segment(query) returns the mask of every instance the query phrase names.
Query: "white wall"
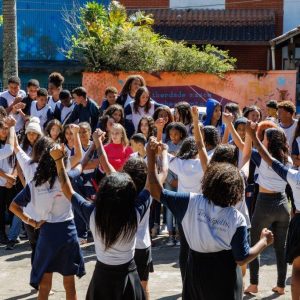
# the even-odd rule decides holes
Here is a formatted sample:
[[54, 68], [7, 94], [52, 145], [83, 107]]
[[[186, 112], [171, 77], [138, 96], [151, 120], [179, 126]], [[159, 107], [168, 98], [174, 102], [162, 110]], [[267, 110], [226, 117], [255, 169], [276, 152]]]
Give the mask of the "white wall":
[[283, 33], [284, 33], [300, 25], [300, 0], [284, 0], [284, 9], [283, 28]]
[[204, 9], [225, 9], [225, 0], [170, 0], [170, 8], [187, 8], [185, 7]]

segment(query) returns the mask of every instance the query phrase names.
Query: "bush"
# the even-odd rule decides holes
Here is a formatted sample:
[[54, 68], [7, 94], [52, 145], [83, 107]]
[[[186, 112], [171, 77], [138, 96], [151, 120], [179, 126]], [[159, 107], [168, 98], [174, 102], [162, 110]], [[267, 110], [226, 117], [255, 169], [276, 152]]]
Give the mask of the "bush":
[[114, 71], [144, 71], [148, 72], [161, 71], [174, 71], [190, 73], [195, 72], [203, 72], [217, 74], [221, 75], [223, 73], [234, 69], [235, 59], [229, 56], [228, 51], [223, 51], [211, 45], [204, 46], [201, 52], [195, 45], [189, 47], [183, 42], [174, 42], [154, 32], [152, 28], [154, 21], [150, 15], [146, 15], [140, 11], [128, 17], [125, 7], [121, 5], [116, 1], [112, 1], [108, 8], [96, 2], [87, 2], [84, 7], [78, 8], [71, 12], [66, 12], [64, 17], [69, 27], [65, 34], [65, 38], [68, 42], [66, 47], [63, 51], [68, 58], [78, 60], [84, 63], [88, 71], [99, 71], [103, 70]]

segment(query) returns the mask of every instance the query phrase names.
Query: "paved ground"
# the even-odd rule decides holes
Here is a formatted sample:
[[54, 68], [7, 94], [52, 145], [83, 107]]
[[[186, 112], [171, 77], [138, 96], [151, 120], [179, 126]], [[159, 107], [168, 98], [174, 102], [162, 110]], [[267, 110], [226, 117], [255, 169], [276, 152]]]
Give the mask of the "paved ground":
[[[33, 292], [28, 284], [30, 268], [30, 249], [28, 243], [23, 243], [17, 246], [14, 251], [5, 251], [4, 246], [0, 246], [0, 300], [36, 299], [36, 293]], [[179, 247], [167, 247], [161, 242], [159, 246], [153, 248], [153, 255], [155, 267], [155, 273], [151, 274], [150, 283], [151, 299], [171, 300], [181, 299], [181, 281], [178, 263], [178, 257]], [[261, 262], [262, 266], [260, 276], [261, 281], [260, 292], [258, 296], [245, 296], [244, 299], [278, 299], [280, 300], [291, 299], [290, 292], [290, 279], [291, 269], [288, 270], [287, 291], [287, 295], [279, 297], [270, 290], [276, 281], [276, 267], [274, 264], [274, 254], [272, 248], [266, 250], [262, 257]], [[86, 263], [87, 275], [77, 281], [78, 300], [83, 300], [94, 268], [95, 260], [95, 256], [92, 243], [83, 248], [83, 251]], [[61, 277], [57, 273], [54, 277], [53, 288], [55, 294], [49, 298], [55, 300], [64, 299], [64, 295]], [[249, 283], [247, 275], [246, 282]]]

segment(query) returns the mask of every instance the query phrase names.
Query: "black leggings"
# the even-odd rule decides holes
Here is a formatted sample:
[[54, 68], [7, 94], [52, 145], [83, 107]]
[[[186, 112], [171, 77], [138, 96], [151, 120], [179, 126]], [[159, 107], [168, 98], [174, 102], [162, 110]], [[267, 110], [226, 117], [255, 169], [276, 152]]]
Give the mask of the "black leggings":
[[11, 220], [13, 216], [13, 215], [8, 209], [12, 200], [16, 193], [15, 187], [9, 188], [11, 189], [5, 188], [7, 187], [0, 186], [0, 234], [5, 234], [5, 218], [6, 212], [8, 212]]
[[182, 283], [184, 281], [186, 270], [186, 266], [188, 258], [190, 248], [186, 240], [181, 223], [180, 225], [179, 223], [178, 227], [180, 238], [180, 247], [179, 260], [180, 270], [182, 279]]

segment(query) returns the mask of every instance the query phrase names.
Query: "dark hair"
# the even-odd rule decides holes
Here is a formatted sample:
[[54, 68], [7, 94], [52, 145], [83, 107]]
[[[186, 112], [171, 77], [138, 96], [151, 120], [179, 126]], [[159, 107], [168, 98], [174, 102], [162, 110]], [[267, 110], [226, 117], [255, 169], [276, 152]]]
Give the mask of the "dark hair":
[[170, 132], [172, 129], [175, 130], [179, 131], [181, 135], [181, 139], [184, 140], [187, 136], [188, 135], [187, 130], [183, 123], [179, 122], [171, 122], [166, 128], [166, 142], [170, 140]]
[[57, 142], [61, 142], [63, 139], [63, 127], [60, 121], [56, 119], [54, 119], [50, 121], [47, 125], [45, 131], [48, 136], [51, 137], [50, 133], [53, 126], [58, 126], [60, 130], [60, 134], [59, 134]]
[[239, 171], [236, 167], [229, 163], [214, 163], [209, 165], [203, 177], [202, 182], [202, 189], [204, 197], [209, 201], [213, 202], [215, 205], [223, 207], [233, 206], [243, 199], [244, 191], [244, 182], [242, 177]]
[[106, 97], [108, 93], [118, 94], [118, 92], [117, 88], [116, 88], [112, 86], [108, 87], [105, 89], [105, 95]]
[[65, 136], [66, 132], [67, 129], [71, 130], [71, 124], [67, 124], [63, 126], [63, 134], [62, 132], [63, 139], [63, 143], [66, 144], [67, 144], [67, 141]]
[[143, 77], [139, 75], [129, 75], [131, 76], [127, 77], [126, 81], [120, 93], [120, 95], [123, 95], [130, 94], [130, 90], [132, 82], [135, 80], [139, 80], [141, 84], [141, 86], [146, 86], [145, 81]]
[[50, 186], [50, 190], [53, 186], [57, 175], [56, 165], [54, 161], [50, 155], [50, 152], [51, 148], [55, 145], [54, 141], [50, 140], [46, 147], [44, 149], [40, 157], [37, 168], [34, 175], [33, 181], [35, 181], [35, 187], [41, 186], [43, 184], [47, 182], [49, 182]]
[[296, 112], [296, 108], [293, 102], [286, 100], [288, 101], [283, 101], [278, 103], [278, 109], [281, 108], [293, 115]]
[[147, 173], [147, 166], [144, 160], [145, 159], [132, 157], [127, 160], [123, 167], [123, 172], [127, 173], [132, 179], [136, 187], [137, 193], [139, 194], [144, 188], [146, 183]]
[[[15, 166], [15, 165], [16, 159], [15, 161], [15, 156], [16, 155], [12, 154], [8, 157], [8, 161], [11, 167]], [[8, 127], [7, 126], [3, 119], [1, 120], [0, 118], [0, 129], [4, 127]], [[0, 145], [5, 145], [6, 143], [6, 139], [4, 140], [0, 140]]]
[[220, 142], [220, 136], [218, 131], [216, 127], [211, 125], [208, 125], [203, 127], [203, 136], [205, 144], [206, 144], [213, 147], [214, 149]]
[[2, 106], [0, 106], [0, 120], [3, 120], [6, 116], [7, 118], [7, 113], [4, 107]]
[[19, 77], [17, 76], [11, 76], [8, 80], [8, 85], [12, 83], [15, 84], [19, 85], [19, 86], [21, 85], [21, 81]]
[[145, 146], [147, 142], [147, 140], [143, 134], [141, 133], [137, 133], [133, 135], [132, 135], [130, 139], [131, 140], [135, 141], [134, 142], [143, 144]]
[[32, 151], [31, 160], [31, 164], [34, 163], [38, 163], [45, 149], [50, 148], [53, 144], [54, 143], [52, 139], [48, 137], [44, 136], [43, 136], [39, 138], [34, 145]]
[[214, 153], [211, 158], [210, 163], [220, 163], [224, 162], [229, 163], [237, 167], [238, 167], [239, 151], [237, 147], [233, 145], [227, 144], [219, 144], [215, 149]]
[[62, 90], [59, 95], [59, 99], [64, 100], [66, 100], [72, 98], [72, 96], [70, 92], [71, 91], [64, 89], [66, 90]]
[[151, 100], [149, 91], [146, 86], [141, 86], [137, 91], [134, 100], [133, 109], [135, 113], [137, 113], [140, 106], [140, 99], [143, 93], [147, 93], [149, 95], [148, 100], [144, 107], [143, 107], [146, 114], [150, 110], [151, 106], [151, 104], [150, 100]]
[[39, 82], [38, 80], [34, 79], [30, 79], [27, 83], [27, 88], [31, 87], [31, 86], [39, 88], [40, 87]]
[[180, 115], [180, 123], [181, 121], [184, 125], [188, 125], [192, 124], [192, 118], [191, 107], [189, 103], [187, 102], [180, 102], [176, 104], [174, 108], [175, 109], [177, 110], [179, 115]]
[[125, 122], [125, 119], [124, 110], [122, 106], [118, 104], [112, 104], [114, 105], [110, 105], [104, 112], [104, 116], [107, 115], [113, 118], [112, 116], [116, 111], [120, 111], [121, 113], [121, 119], [119, 123], [124, 126]]
[[[108, 115], [103, 115], [103, 116], [99, 118], [99, 122], [100, 126], [101, 129], [106, 132], [107, 130], [107, 124], [109, 119], [113, 119], [114, 118]], [[105, 139], [109, 138], [108, 137], [106, 134]]]
[[192, 137], [187, 137], [183, 142], [176, 156], [177, 157], [184, 160], [192, 159], [196, 157], [198, 153], [198, 149], [194, 138]]
[[[26, 152], [31, 145], [27, 137], [27, 134], [24, 134], [22, 140], [22, 149]], [[41, 138], [41, 134], [40, 136], [37, 132], [36, 134], [38, 135], [38, 138], [35, 143]]]
[[241, 117], [242, 115], [241, 111], [238, 104], [232, 102], [225, 104], [224, 110], [226, 109], [234, 116], [234, 120], [236, 120], [236, 119]]
[[154, 136], [156, 131], [156, 128], [155, 127], [153, 118], [149, 116], [145, 116], [141, 118], [138, 124], [137, 133], [142, 133], [141, 128], [141, 124], [142, 120], [146, 120], [148, 124], [149, 128], [148, 136], [147, 139], [148, 140], [150, 136]]
[[276, 109], [277, 111], [278, 107], [278, 104], [276, 100], [271, 100], [266, 103], [266, 107]]
[[48, 82], [52, 84], [58, 88], [61, 87], [64, 82], [64, 78], [61, 73], [56, 72], [54, 72], [50, 74], [48, 78]]
[[85, 88], [83, 87], [76, 87], [76, 88], [72, 90], [72, 94], [74, 94], [78, 96], [84, 97], [85, 98], [87, 97], [87, 93]]
[[258, 111], [260, 115], [259, 121], [261, 121], [262, 117], [262, 113], [260, 108], [258, 106], [252, 105], [253, 106], [245, 107], [243, 111], [243, 116], [247, 118], [248, 120], [249, 113], [254, 111]]
[[159, 113], [163, 111], [165, 111], [168, 115], [168, 122], [166, 123], [164, 128], [166, 128], [167, 125], [174, 121], [174, 119], [171, 111], [169, 107], [167, 106], [159, 106], [159, 108], [158, 106], [154, 112], [153, 117], [154, 121], [156, 121], [159, 117]]
[[44, 88], [39, 88], [37, 92], [37, 97], [43, 97], [41, 96], [45, 97], [48, 97], [48, 93], [46, 89]]
[[106, 250], [110, 248], [120, 239], [125, 242], [131, 240], [137, 232], [137, 220], [135, 204], [137, 194], [135, 185], [129, 174], [124, 173], [115, 172], [105, 177], [104, 177], [100, 183], [99, 190], [96, 197], [96, 206], [95, 219], [96, 227], [100, 236], [103, 240]]
[[286, 136], [283, 130], [278, 128], [267, 128], [265, 132], [268, 142], [268, 150], [273, 157], [285, 165], [288, 161], [288, 159], [289, 151]]

